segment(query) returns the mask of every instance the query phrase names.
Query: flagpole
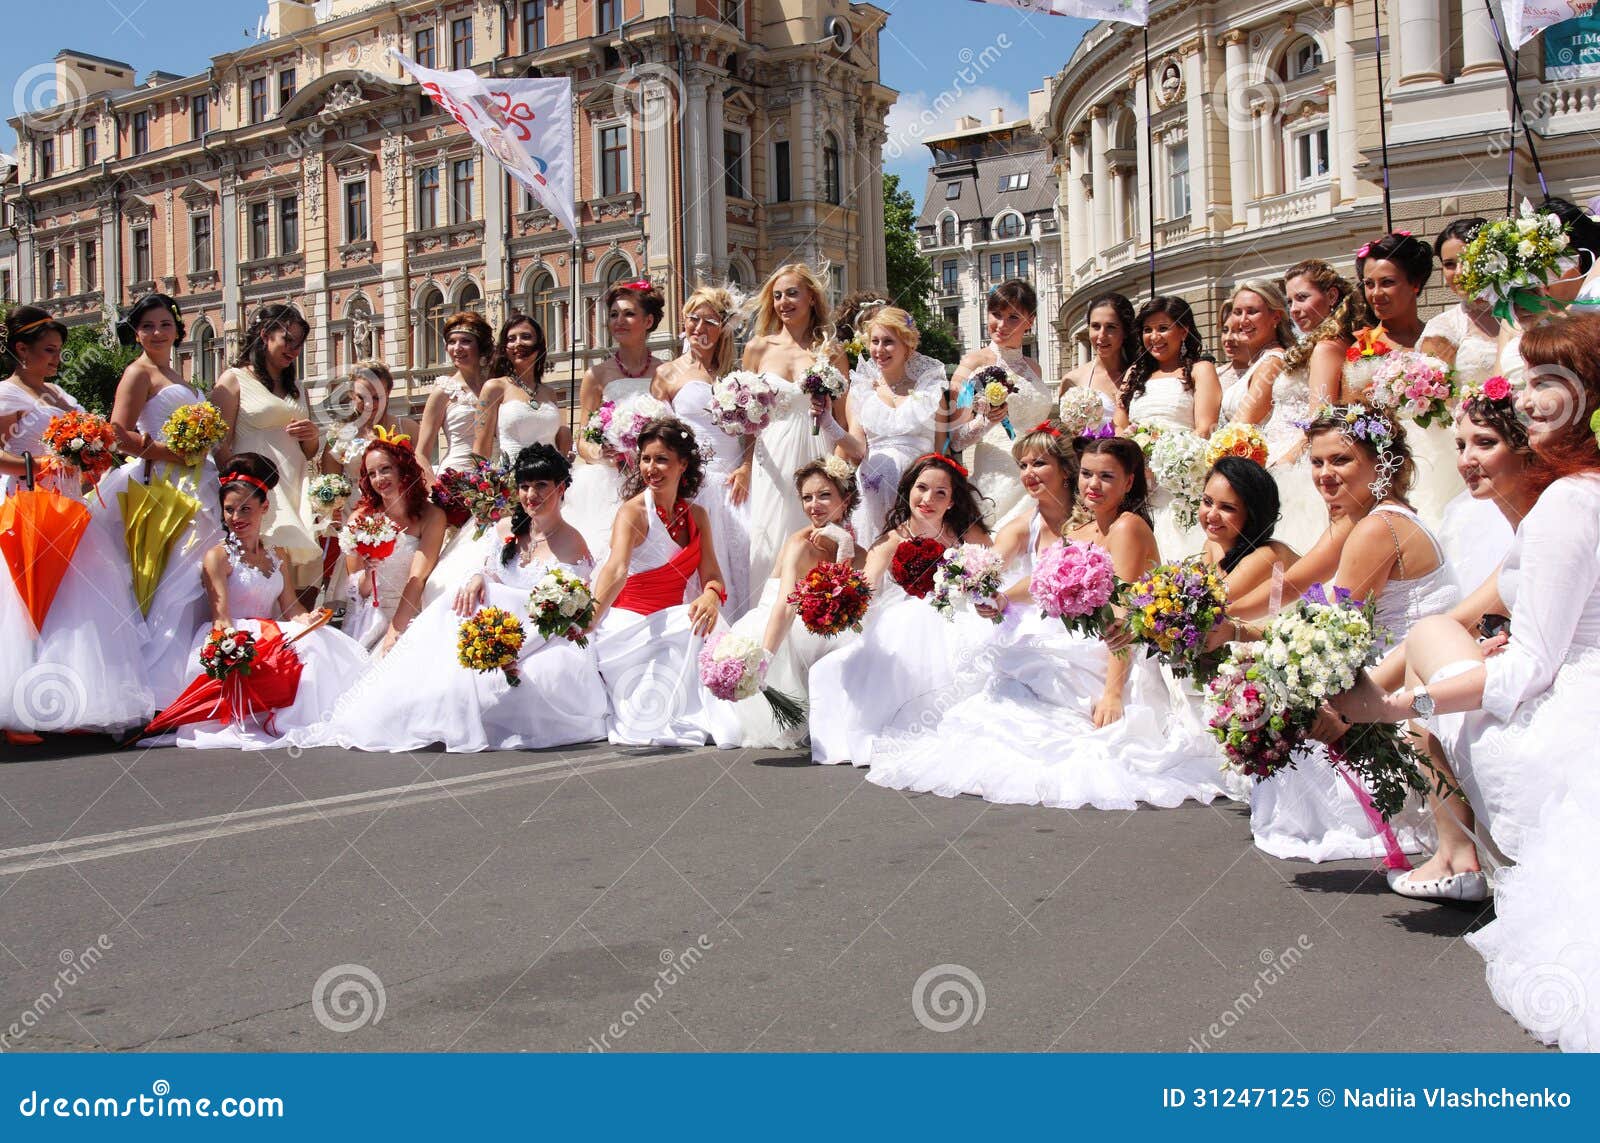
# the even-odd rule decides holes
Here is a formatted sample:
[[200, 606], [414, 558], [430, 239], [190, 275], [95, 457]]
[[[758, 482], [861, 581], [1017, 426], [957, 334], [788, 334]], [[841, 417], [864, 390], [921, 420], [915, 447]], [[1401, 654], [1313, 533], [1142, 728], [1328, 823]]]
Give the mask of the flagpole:
[[1495, 36], [1500, 57], [1510, 88], [1512, 115], [1508, 167], [1507, 214], [1512, 213], [1514, 189], [1514, 168], [1516, 144], [1516, 129], [1519, 122], [1524, 125], [1523, 135], [1544, 197], [1549, 195], [1547, 183], [1533, 139], [1533, 133], [1526, 125], [1527, 120], [1520, 97], [1519, 85], [1520, 73], [1520, 52], [1515, 48], [1508, 50], [1492, 0], [1484, 0]]
[[1154, 107], [1152, 95], [1148, 24], [1142, 26], [1145, 100], [1146, 108], [1145, 128], [1147, 203], [1149, 226], [1149, 293], [1152, 298], [1157, 295], [1156, 278], [1155, 174], [1153, 155], [1153, 121]]
[[1373, 0], [1374, 27], [1375, 31], [1374, 43], [1377, 71], [1377, 89], [1383, 184], [1382, 185], [1386, 233], [1393, 233], [1389, 162], [1387, 146], [1387, 130], [1384, 112], [1384, 87], [1382, 57], [1382, 24], [1378, 0]]

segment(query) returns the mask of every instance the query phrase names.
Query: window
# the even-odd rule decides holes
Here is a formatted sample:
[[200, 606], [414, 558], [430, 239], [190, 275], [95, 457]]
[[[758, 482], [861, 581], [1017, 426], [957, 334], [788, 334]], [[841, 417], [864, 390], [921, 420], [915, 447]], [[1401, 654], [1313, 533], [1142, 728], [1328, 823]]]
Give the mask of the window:
[[132, 153], [136, 156], [145, 154], [150, 148], [149, 131], [150, 116], [148, 111], [140, 111], [134, 113], [132, 117]]
[[213, 268], [212, 247], [212, 221], [209, 212], [190, 215], [190, 269], [193, 274], [209, 271]]
[[98, 245], [93, 239], [83, 243], [81, 256], [83, 267], [83, 276], [82, 289], [87, 292], [99, 289], [98, 260]]
[[95, 164], [98, 160], [97, 127], [90, 125], [81, 129], [81, 143], [82, 165], [86, 167]]
[[57, 255], [54, 248], [42, 250], [40, 260], [40, 275], [41, 279], [39, 293], [45, 297], [53, 297], [56, 293], [55, 283], [57, 278]]
[[190, 103], [191, 137], [197, 140], [203, 137], [209, 130], [209, 96], [205, 94], [198, 94], [190, 98]]
[[270, 206], [266, 201], [251, 203], [248, 212], [249, 221], [247, 247], [247, 258], [252, 261], [265, 258], [270, 255]]
[[439, 365], [445, 362], [445, 346], [444, 323], [449, 314], [442, 295], [438, 289], [430, 287], [420, 299], [418, 308], [422, 317], [422, 358], [425, 365]]
[[989, 277], [991, 284], [997, 283], [1003, 280], [1003, 263], [1002, 256], [998, 254], [991, 254], [989, 261]]
[[1296, 170], [1297, 185], [1307, 185], [1328, 177], [1329, 172], [1328, 155], [1328, 129], [1324, 127], [1298, 134], [1295, 138]]
[[744, 28], [743, 0], [721, 0], [721, 21], [738, 31], [743, 32]]
[[279, 72], [278, 79], [278, 107], [281, 112], [285, 105], [292, 100], [296, 91], [296, 70], [291, 68]]
[[451, 173], [451, 224], [459, 224], [469, 222], [473, 220], [474, 159], [468, 158], [453, 161]]
[[1029, 186], [1029, 172], [1000, 175], [998, 190], [1004, 192], [1022, 190]]
[[0, 269], [0, 301], [8, 302], [12, 300], [12, 278], [10, 269]]
[[346, 243], [365, 241], [369, 237], [368, 222], [367, 183], [365, 179], [344, 184], [344, 230]]
[[725, 194], [731, 198], [747, 198], [745, 172], [744, 149], [744, 134], [737, 130], [724, 130], [723, 135], [723, 151], [724, 185]]
[[1018, 278], [1025, 279], [1029, 276], [1029, 255], [1027, 251], [992, 254], [989, 261], [989, 276], [991, 285], [1004, 281]]
[[829, 269], [829, 309], [835, 308], [839, 305], [844, 295], [846, 287], [844, 268], [839, 265], [832, 265]]
[[773, 185], [773, 202], [786, 202], [791, 200], [791, 172], [790, 145], [788, 141], [779, 141], [774, 144]]
[[451, 67], [458, 70], [468, 69], [472, 66], [473, 48], [473, 39], [472, 22], [470, 17], [451, 20]]
[[1291, 76], [1297, 78], [1314, 73], [1324, 62], [1322, 52], [1316, 41], [1308, 39], [1294, 50]]
[[52, 177], [55, 172], [55, 138], [44, 138], [39, 141], [38, 148], [39, 161], [38, 165], [39, 177], [44, 180]]
[[60, 285], [59, 293], [70, 296], [73, 292], [72, 285], [72, 257], [73, 249], [70, 244], [62, 246], [59, 253], [59, 263], [58, 278]]
[[956, 245], [958, 241], [958, 225], [956, 220], [953, 216], [947, 215], [940, 222], [940, 244], [946, 246]]
[[535, 275], [530, 283], [524, 312], [533, 318], [545, 333], [548, 346], [553, 350], [558, 343], [560, 330], [557, 288], [554, 279], [548, 272], [541, 271]]
[[823, 157], [823, 189], [825, 202], [835, 205], [842, 205], [840, 154], [840, 147], [836, 137], [829, 132], [824, 138]]
[[1189, 150], [1186, 142], [1173, 145], [1168, 150], [1168, 219], [1174, 219], [1189, 215], [1191, 208], [1189, 169]]
[[429, 230], [438, 227], [439, 169], [436, 165], [418, 169], [416, 176], [416, 230]]
[[192, 335], [193, 351], [194, 355], [192, 380], [208, 383], [214, 382], [216, 378], [216, 354], [215, 337], [208, 322], [202, 320], [196, 323]]
[[995, 229], [995, 238], [1002, 240], [1012, 240], [1021, 236], [1023, 229], [1023, 223], [1021, 217], [1014, 213], [1007, 213], [998, 220]]
[[946, 259], [942, 262], [941, 271], [942, 292], [946, 294], [953, 294], [958, 292], [959, 286], [958, 263], [956, 259]]
[[153, 278], [151, 262], [150, 231], [148, 227], [141, 227], [132, 231], [132, 277], [134, 282], [142, 284], [151, 282]]
[[1028, 250], [1018, 251], [1016, 256], [1017, 262], [1014, 277], [1021, 279], [1028, 279], [1030, 275], [1029, 270], [1029, 264], [1030, 258]]
[[620, 12], [621, 4], [620, 0], [597, 0], [595, 5], [596, 15], [596, 35], [602, 35], [615, 31], [621, 21], [621, 16]]
[[268, 104], [267, 83], [266, 76], [251, 79], [249, 83], [249, 94], [250, 124], [257, 124], [265, 120], [268, 115]]
[[535, 51], [546, 47], [545, 0], [524, 0], [522, 6], [523, 52]]
[[286, 255], [299, 250], [299, 223], [298, 200], [295, 195], [280, 197], [278, 201], [278, 250], [280, 255]]
[[628, 189], [628, 146], [625, 125], [613, 125], [600, 128], [599, 135], [600, 169], [599, 173], [600, 195], [606, 197], [622, 193]]
[[959, 199], [961, 194], [961, 185], [958, 181], [945, 184], [945, 201], [951, 201]]
[[435, 34], [433, 28], [425, 28], [417, 31], [414, 37], [414, 58], [419, 65], [430, 68], [436, 68], [435, 45]]
[[946, 307], [942, 313], [943, 320], [950, 326], [952, 331], [959, 331], [960, 319], [960, 312], [959, 307]]

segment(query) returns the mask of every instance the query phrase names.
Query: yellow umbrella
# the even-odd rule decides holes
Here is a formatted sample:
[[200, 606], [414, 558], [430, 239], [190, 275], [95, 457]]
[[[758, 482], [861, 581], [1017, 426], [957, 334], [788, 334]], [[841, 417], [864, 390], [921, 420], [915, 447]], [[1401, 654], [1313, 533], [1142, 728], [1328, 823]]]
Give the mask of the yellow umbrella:
[[199, 501], [163, 478], [150, 480], [150, 465], [145, 462], [146, 483], [130, 480], [125, 491], [118, 494], [124, 517], [126, 543], [132, 569], [134, 587], [141, 611], [147, 617], [157, 587], [161, 580], [174, 540], [185, 530], [200, 508]]

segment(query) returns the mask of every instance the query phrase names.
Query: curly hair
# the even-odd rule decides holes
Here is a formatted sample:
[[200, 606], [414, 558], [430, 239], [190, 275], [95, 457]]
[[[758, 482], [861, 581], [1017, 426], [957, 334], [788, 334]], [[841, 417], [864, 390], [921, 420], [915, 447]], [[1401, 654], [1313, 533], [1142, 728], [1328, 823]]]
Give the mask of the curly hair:
[[[664, 416], [650, 419], [639, 434], [637, 443], [638, 453], [641, 457], [645, 446], [653, 442], [662, 444], [684, 461], [686, 468], [679, 482], [678, 495], [680, 499], [693, 500], [702, 488], [704, 480], [705, 461], [691, 427], [676, 417]], [[621, 498], [626, 501], [640, 494], [645, 488], [637, 463], [628, 471]]]
[[920, 343], [920, 333], [916, 327], [912, 315], [899, 307], [887, 306], [878, 309], [864, 324], [861, 331], [864, 336], [870, 337], [871, 330], [878, 327], [884, 328], [906, 347], [909, 355], [915, 353]]
[[1143, 328], [1149, 320], [1159, 315], [1167, 316], [1176, 324], [1183, 327], [1185, 332], [1179, 355], [1183, 387], [1188, 391], [1193, 391], [1192, 366], [1205, 358], [1204, 347], [1191, 306], [1185, 299], [1175, 296], [1157, 296], [1152, 298], [1139, 310], [1134, 327], [1141, 346], [1127, 371], [1119, 382], [1120, 398], [1125, 411], [1131, 408], [1131, 404], [1144, 393], [1149, 378], [1158, 366], [1155, 357], [1142, 347]]
[[848, 342], [859, 333], [864, 334], [866, 326], [862, 325], [863, 313], [870, 318], [870, 312], [895, 303], [887, 298], [887, 291], [857, 290], [845, 296], [833, 312], [832, 319], [836, 337], [842, 342]]
[[980, 494], [963, 470], [952, 460], [931, 453], [920, 458], [907, 468], [898, 485], [895, 503], [886, 514], [882, 529], [874, 544], [889, 536], [910, 519], [911, 511], [909, 496], [922, 474], [932, 468], [944, 473], [952, 483], [952, 499], [943, 521], [960, 541], [974, 525], [986, 535], [990, 534], [980, 507]]
[[[1146, 470], [1146, 460], [1142, 450], [1131, 438], [1114, 436], [1101, 438], [1078, 438], [1079, 472], [1084, 458], [1091, 455], [1109, 455], [1132, 479], [1132, 484], [1120, 507], [1121, 512], [1134, 514], [1153, 526], [1149, 502], [1150, 492]], [[1079, 511], [1084, 507], [1080, 500]]]
[[384, 498], [373, 489], [367, 469], [367, 459], [376, 453], [386, 456], [394, 463], [403, 493], [407, 515], [412, 520], [420, 518], [429, 501], [429, 484], [413, 451], [408, 445], [382, 440], [374, 440], [364, 449], [359, 470], [358, 483], [361, 493], [360, 508], [370, 512], [382, 512]]
[[1230, 573], [1250, 553], [1269, 543], [1281, 514], [1281, 499], [1276, 481], [1259, 463], [1246, 457], [1224, 456], [1218, 459], [1206, 476], [1206, 483], [1215, 475], [1224, 479], [1239, 499], [1245, 511], [1245, 519], [1234, 542], [1223, 555], [1218, 566], [1224, 574]]
[[[1337, 432], [1353, 443], [1376, 464], [1382, 464], [1386, 459], [1393, 468], [1389, 483], [1389, 495], [1404, 502], [1416, 477], [1416, 464], [1404, 430], [1388, 413], [1363, 406], [1326, 406], [1316, 411], [1304, 430], [1308, 443], [1326, 432]], [[1352, 431], [1345, 415], [1346, 408], [1359, 409], [1362, 421], [1378, 422], [1388, 438], [1381, 448], [1367, 434]]]
[[[521, 450], [514, 460], [512, 474], [516, 485], [538, 481], [549, 481], [565, 488], [570, 487], [572, 480], [571, 462], [549, 443], [536, 443]], [[517, 496], [511, 519], [510, 535], [505, 542], [501, 555], [501, 565], [510, 565], [516, 557], [519, 541], [531, 532], [532, 518]]]
[[842, 482], [829, 472], [826, 466], [826, 458], [817, 458], [802, 465], [796, 469], [793, 475], [795, 489], [798, 494], [806, 480], [813, 476], [820, 476], [829, 481], [838, 492], [844, 503], [843, 516], [848, 517], [859, 506], [860, 500], [859, 484], [853, 473], [848, 480]]
[[241, 340], [239, 354], [233, 363], [235, 367], [249, 368], [268, 389], [296, 399], [300, 396], [292, 367], [281, 377], [274, 376], [267, 363], [266, 336], [275, 331], [285, 331], [297, 325], [302, 330], [302, 339], [310, 335], [310, 324], [296, 307], [288, 303], [277, 303], [263, 306], [249, 323]]
[[665, 300], [659, 289], [652, 285], [647, 284], [641, 287], [637, 282], [618, 283], [610, 287], [602, 298], [602, 311], [608, 315], [612, 305], [620, 298], [627, 298], [635, 300], [650, 322], [649, 332], [653, 332], [659, 325], [665, 313]]
[[535, 386], [541, 383], [548, 364], [548, 345], [546, 335], [540, 323], [531, 316], [521, 313], [514, 313], [503, 323], [495, 345], [488, 373], [492, 377], [502, 377], [516, 379], [516, 371], [510, 359], [508, 348], [510, 332], [518, 326], [525, 324], [531, 327], [535, 336], [533, 376]]
[[1305, 278], [1322, 292], [1337, 291], [1340, 300], [1320, 325], [1308, 335], [1290, 348], [1285, 355], [1285, 369], [1294, 370], [1305, 367], [1317, 345], [1326, 340], [1343, 340], [1353, 342], [1357, 331], [1375, 324], [1362, 292], [1341, 276], [1326, 262], [1311, 258], [1293, 266], [1284, 275], [1284, 285], [1297, 278]]
[[1084, 322], [1086, 330], [1096, 309], [1111, 307], [1122, 330], [1121, 359], [1117, 366], [1113, 379], [1118, 385], [1137, 355], [1135, 349], [1139, 340], [1136, 312], [1130, 300], [1119, 293], [1112, 292], [1092, 298], [1085, 310]]

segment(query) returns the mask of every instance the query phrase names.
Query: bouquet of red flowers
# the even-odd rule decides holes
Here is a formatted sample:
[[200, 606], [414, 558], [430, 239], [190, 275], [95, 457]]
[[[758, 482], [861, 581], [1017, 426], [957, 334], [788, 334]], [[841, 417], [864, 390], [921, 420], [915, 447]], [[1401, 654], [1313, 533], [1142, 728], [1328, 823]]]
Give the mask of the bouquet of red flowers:
[[429, 502], [444, 511], [448, 527], [460, 528], [473, 516], [466, 502], [443, 484], [436, 481], [429, 489]]
[[895, 550], [891, 567], [891, 577], [911, 596], [924, 599], [934, 589], [934, 574], [944, 557], [945, 545], [930, 536], [902, 541]]
[[820, 562], [794, 588], [786, 601], [796, 606], [799, 618], [809, 632], [827, 637], [835, 636], [848, 629], [859, 632], [872, 594], [871, 588], [864, 576], [849, 563], [835, 562]]
[[[363, 559], [381, 562], [394, 553], [399, 537], [399, 531], [387, 515], [379, 513], [358, 513], [339, 532], [340, 545], [346, 552], [353, 552]], [[380, 606], [375, 571], [370, 574], [371, 599], [374, 609]]]
[[96, 484], [102, 476], [114, 466], [115, 433], [108, 421], [97, 414], [73, 411], [51, 417], [44, 434], [44, 440], [56, 458], [62, 463], [80, 470], [89, 483]]
[[254, 635], [247, 631], [230, 627], [213, 629], [209, 634], [199, 654], [200, 667], [208, 678], [223, 681], [235, 673], [249, 674], [250, 666], [256, 655], [256, 641]]
[[480, 539], [485, 531], [496, 522], [511, 514], [515, 497], [515, 485], [511, 474], [506, 467], [487, 460], [477, 460], [464, 472], [448, 468], [439, 477], [439, 483], [445, 493], [461, 501], [466, 506], [475, 522], [474, 540]]

